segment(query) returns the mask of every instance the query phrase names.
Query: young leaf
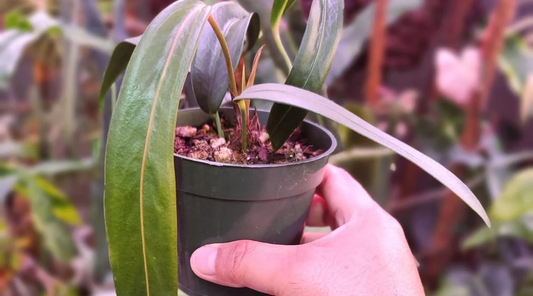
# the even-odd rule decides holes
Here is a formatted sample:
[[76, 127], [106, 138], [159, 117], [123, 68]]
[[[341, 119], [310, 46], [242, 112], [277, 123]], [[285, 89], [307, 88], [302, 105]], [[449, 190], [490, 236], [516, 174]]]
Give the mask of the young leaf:
[[246, 83], [246, 88], [251, 86], [254, 85], [256, 75], [259, 62], [264, 46], [263, 44], [258, 50], [255, 56], [253, 61], [252, 68], [247, 84]]
[[279, 27], [281, 19], [284, 13], [293, 5], [296, 0], [274, 0], [273, 7], [272, 5], [271, 20], [271, 25], [273, 32], [279, 36]]
[[173, 147], [178, 101], [203, 29], [211, 8], [198, 0], [181, 0], [173, 3], [161, 12], [148, 27], [134, 51], [126, 71], [118, 101], [112, 116], [105, 159], [105, 217], [110, 259], [117, 295], [177, 295], [177, 230], [176, 197], [173, 160]]
[[[344, 0], [315, 0], [312, 5], [306, 30], [298, 53], [295, 59], [294, 64], [287, 79], [286, 84], [305, 89], [314, 92], [320, 91], [325, 80], [334, 57], [335, 52], [342, 32]], [[279, 149], [292, 133], [300, 124], [306, 116], [307, 111], [297, 108], [284, 105], [275, 104], [272, 108], [267, 125], [267, 130], [271, 138], [272, 144], [274, 149]]]
[[294, 4], [295, 0], [275, 0], [272, 7], [271, 18], [271, 27], [275, 43], [278, 48], [283, 56], [286, 64], [290, 69], [291, 62], [289, 57], [283, 47], [280, 35], [280, 24], [283, 14]]
[[453, 174], [437, 162], [406, 144], [387, 134], [358, 117], [341, 106], [323, 97], [308, 91], [287, 85], [271, 84], [263, 84], [249, 87], [238, 97], [234, 100], [251, 99], [262, 99], [271, 101], [277, 103], [295, 106], [318, 114], [337, 122], [390, 149], [403, 156], [414, 163], [434, 177], [451, 190], [467, 203], [471, 208], [479, 214], [486, 224], [490, 226], [490, 222], [482, 206], [475, 196], [467, 186]]
[[[191, 78], [194, 91], [198, 104], [203, 111], [210, 114], [215, 114], [218, 110], [227, 91], [229, 82], [226, 68], [226, 64], [222, 49], [216, 36], [214, 31], [211, 27], [207, 27], [202, 33], [201, 40], [191, 68]], [[220, 2], [213, 6], [211, 13], [224, 34], [227, 43], [230, 51], [233, 69], [237, 66], [249, 28], [256, 28], [252, 31], [258, 34], [259, 20], [257, 14], [250, 14], [239, 5], [232, 2]], [[250, 43], [254, 43], [258, 35], [251, 37]]]
[[115, 81], [126, 68], [130, 60], [132, 55], [135, 48], [139, 42], [142, 36], [138, 36], [131, 38], [127, 39], [117, 45], [112, 54], [107, 68], [105, 72], [100, 91], [99, 98], [99, 105], [102, 106], [104, 97], [111, 87]]
[[288, 75], [290, 68], [288, 68], [283, 56], [280, 50], [277, 46], [271, 27], [271, 6], [272, 0], [237, 0], [238, 3], [245, 9], [250, 12], [255, 12], [259, 14], [260, 20], [260, 26], [262, 33], [262, 38], [264, 42], [268, 49], [273, 61], [276, 66], [283, 74]]

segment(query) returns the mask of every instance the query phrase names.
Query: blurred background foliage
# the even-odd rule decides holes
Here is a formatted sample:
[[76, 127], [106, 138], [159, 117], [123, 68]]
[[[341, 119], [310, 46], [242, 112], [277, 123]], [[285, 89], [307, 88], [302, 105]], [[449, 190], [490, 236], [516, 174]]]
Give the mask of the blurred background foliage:
[[[533, 0], [345, 0], [345, 29], [324, 90], [330, 98], [366, 120], [408, 143], [449, 167], [474, 190], [488, 210], [494, 226], [490, 230], [456, 197], [415, 166], [345, 128], [312, 116], [335, 133], [342, 144], [330, 161], [345, 168], [369, 190], [377, 201], [401, 222], [417, 260], [428, 295], [533, 295], [533, 85], [533, 20]], [[152, 18], [173, 0], [1, 0], [0, 5], [0, 295], [114, 295], [103, 223], [103, 151], [113, 104], [119, 87], [108, 94], [101, 109], [97, 98], [101, 80], [113, 47], [123, 39], [140, 35]], [[256, 78], [257, 83], [284, 82], [288, 71], [269, 30], [271, 0], [236, 0], [248, 10], [259, 12], [264, 33], [256, 46], [266, 45]], [[283, 18], [281, 39], [292, 58], [302, 37], [312, 0], [299, 0]], [[185, 98], [190, 97], [191, 87], [188, 83], [184, 90]], [[184, 107], [194, 107], [194, 100], [185, 99]]]

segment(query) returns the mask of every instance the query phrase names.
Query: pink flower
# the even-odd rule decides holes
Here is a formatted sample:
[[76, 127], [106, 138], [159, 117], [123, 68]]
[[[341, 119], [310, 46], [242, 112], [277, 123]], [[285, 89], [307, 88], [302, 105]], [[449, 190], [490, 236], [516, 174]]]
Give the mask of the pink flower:
[[459, 105], [465, 107], [468, 103], [473, 94], [477, 89], [479, 85], [480, 73], [480, 54], [478, 49], [473, 47], [466, 47], [459, 56], [450, 50], [445, 48], [437, 49], [435, 60], [436, 70], [436, 79], [438, 91], [450, 100]]

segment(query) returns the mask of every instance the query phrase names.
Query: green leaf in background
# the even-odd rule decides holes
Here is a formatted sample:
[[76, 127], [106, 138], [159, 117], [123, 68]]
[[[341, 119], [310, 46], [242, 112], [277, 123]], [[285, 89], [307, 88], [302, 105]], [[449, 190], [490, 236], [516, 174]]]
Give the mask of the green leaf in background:
[[101, 108], [103, 105], [103, 99], [116, 80], [122, 73], [126, 68], [130, 60], [132, 55], [135, 48], [139, 42], [142, 36], [138, 36], [136, 37], [127, 39], [117, 45], [112, 54], [107, 68], [103, 78], [99, 96], [99, 104]]
[[36, 176], [33, 176], [24, 172], [16, 174], [18, 182], [16, 184], [14, 188], [20, 195], [29, 196], [30, 194], [27, 183], [30, 182], [39, 188], [40, 195], [47, 198], [47, 202], [51, 205], [50, 210], [55, 217], [63, 222], [73, 225], [81, 225], [81, 220], [75, 207], [68, 199], [65, 194], [44, 178]]
[[16, 29], [22, 31], [30, 31], [34, 28], [33, 27], [31, 23], [26, 16], [25, 16], [18, 11], [15, 10], [10, 12], [5, 16], [4, 25], [5, 29]]
[[288, 68], [283, 55], [277, 45], [271, 28], [271, 9], [273, 5], [273, 0], [237, 0], [238, 3], [245, 9], [250, 12], [255, 12], [259, 14], [262, 35], [262, 39], [267, 47], [270, 54], [275, 65], [284, 75], [288, 75], [290, 68]]
[[47, 33], [53, 33], [53, 32], [61, 29], [61, 23], [45, 12], [41, 11], [37, 11], [28, 18], [29, 25], [32, 29], [28, 31], [28, 26], [24, 25], [20, 26], [20, 22], [18, 25], [15, 23], [23, 21], [18, 16], [16, 21], [12, 21], [16, 27], [0, 32], [0, 90], [5, 88], [9, 80], [13, 74], [19, 62], [26, 51], [27, 48]]
[[[215, 114], [218, 110], [227, 91], [229, 80], [227, 73], [226, 62], [220, 45], [213, 29], [209, 25], [202, 33], [201, 39], [191, 69], [191, 79], [195, 96], [200, 107], [205, 112], [211, 114]], [[243, 49], [244, 42], [248, 32], [251, 32], [248, 41], [248, 46], [253, 46], [258, 37], [260, 22], [257, 14], [253, 13], [249, 13], [236, 3], [230, 2], [220, 2], [212, 7], [211, 13], [224, 34], [231, 55], [232, 65], [234, 69], [237, 65]]]
[[434, 177], [458, 196], [476, 212], [479, 214], [486, 224], [490, 226], [490, 221], [481, 204], [469, 188], [459, 179], [452, 173], [440, 164], [406, 144], [387, 134], [363, 120], [341, 106], [323, 97], [311, 92], [288, 85], [270, 84], [261, 84], [246, 89], [236, 100], [247, 99], [260, 99], [272, 101], [276, 103], [285, 104], [298, 107], [318, 114], [337, 122], [386, 147], [405, 157]]
[[[344, 30], [334, 59], [325, 84], [329, 85], [345, 71], [361, 53], [363, 46], [369, 37], [372, 31], [373, 22], [376, 4], [372, 2], [364, 8]], [[419, 0], [388, 0], [386, 24], [389, 25], [396, 21], [402, 14], [422, 6], [423, 1]]]
[[44, 241], [45, 246], [54, 256], [63, 262], [67, 262], [76, 255], [76, 248], [68, 229], [55, 214], [53, 208], [53, 202], [47, 195], [35, 178], [28, 176], [22, 176], [21, 181], [17, 186], [23, 191], [27, 192], [26, 196], [30, 202], [32, 210], [32, 219], [36, 227]]
[[529, 75], [533, 66], [533, 53], [521, 36], [512, 35], [506, 38], [499, 59], [499, 65], [506, 77], [512, 90], [519, 95], [523, 92]]
[[[306, 30], [298, 53], [295, 59], [294, 64], [287, 79], [286, 84], [305, 89], [314, 92], [319, 92], [325, 80], [334, 57], [335, 52], [341, 36], [343, 21], [344, 0], [315, 0], [312, 5]], [[268, 119], [267, 128], [274, 150], [279, 149], [292, 133], [301, 123], [305, 117], [308, 111], [297, 108], [284, 105], [275, 104], [272, 108]]]
[[176, 199], [173, 157], [174, 136], [178, 102], [202, 32], [211, 8], [197, 0], [181, 0], [173, 3], [165, 9], [151, 22], [134, 51], [126, 71], [120, 94], [112, 116], [105, 158], [105, 218], [111, 264], [117, 295], [177, 295], [177, 224]]
[[511, 88], [521, 99], [521, 108], [520, 112], [522, 121], [525, 122], [529, 116], [533, 115], [533, 76], [530, 71], [533, 67], [533, 53], [521, 36], [511, 35], [505, 38], [504, 46], [500, 55], [498, 63], [500, 68], [503, 72]]
[[55, 216], [62, 221], [74, 225], [81, 225], [81, 220], [75, 207], [70, 201], [65, 194], [58, 189], [51, 183], [45, 179], [41, 177], [37, 177], [33, 179], [35, 183], [41, 191], [51, 202], [52, 211]]
[[104, 39], [95, 36], [78, 27], [64, 24], [43, 11], [37, 11], [27, 18], [17, 13], [12, 14], [6, 21], [6, 26], [7, 30], [0, 32], [0, 90], [5, 88], [8, 82], [24, 54], [27, 48], [44, 36], [52, 35], [58, 32], [63, 33], [66, 39], [72, 42], [82, 45], [88, 45], [95, 46], [101, 50], [105, 50], [109, 48], [110, 42]]
[[501, 197], [496, 200], [491, 207], [489, 213], [494, 220], [503, 222], [516, 220], [526, 213], [533, 213], [533, 200], [532, 196], [533, 190], [533, 169], [527, 169], [518, 173], [509, 181], [505, 187]]
[[282, 54], [286, 65], [290, 68], [292, 63], [289, 57], [283, 47], [280, 34], [280, 25], [283, 14], [294, 4], [295, 0], [274, 0], [272, 7], [271, 14], [271, 28], [276, 45]]

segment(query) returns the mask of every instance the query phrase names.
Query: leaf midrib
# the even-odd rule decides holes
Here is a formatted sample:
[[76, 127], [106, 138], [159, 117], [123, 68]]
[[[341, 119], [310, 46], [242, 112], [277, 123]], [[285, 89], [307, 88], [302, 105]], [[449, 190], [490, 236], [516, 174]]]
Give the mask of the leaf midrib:
[[150, 143], [155, 112], [159, 97], [160, 92], [164, 78], [165, 77], [171, 61], [179, 39], [183, 30], [189, 19], [196, 15], [192, 12], [202, 7], [195, 4], [195, 7], [191, 9], [191, 11], [181, 23], [176, 33], [170, 49], [154, 95], [154, 101], [151, 108], [145, 144], [143, 152], [140, 175], [139, 196], [141, 240], [146, 287], [146, 295], [150, 296], [147, 258], [145, 237], [144, 222], [144, 175], [148, 150]]

